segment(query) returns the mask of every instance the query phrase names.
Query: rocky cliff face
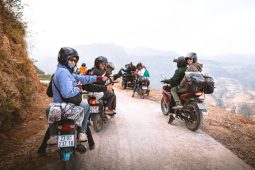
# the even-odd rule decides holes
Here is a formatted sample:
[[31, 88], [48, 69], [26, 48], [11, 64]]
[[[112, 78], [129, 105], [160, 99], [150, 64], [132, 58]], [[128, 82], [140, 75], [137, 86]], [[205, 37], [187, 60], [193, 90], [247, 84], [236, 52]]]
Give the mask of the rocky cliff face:
[[19, 4], [15, 1], [4, 1], [0, 0], [0, 131], [6, 130], [10, 128], [17, 120], [23, 120], [27, 118], [32, 112], [32, 110], [27, 108], [30, 108], [37, 99], [37, 92], [40, 85], [39, 81], [32, 63], [27, 54], [27, 49], [25, 39], [25, 25], [21, 22], [20, 17], [20, 8]]

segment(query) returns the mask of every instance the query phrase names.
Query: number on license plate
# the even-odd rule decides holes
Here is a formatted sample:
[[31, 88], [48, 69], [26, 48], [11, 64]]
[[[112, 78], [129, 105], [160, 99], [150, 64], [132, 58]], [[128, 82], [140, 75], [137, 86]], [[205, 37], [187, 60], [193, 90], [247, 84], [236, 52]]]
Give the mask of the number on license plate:
[[73, 147], [74, 145], [74, 135], [59, 135], [58, 138], [58, 146], [59, 148], [68, 147]]
[[90, 113], [98, 113], [99, 111], [99, 107], [97, 106], [91, 106], [90, 109]]

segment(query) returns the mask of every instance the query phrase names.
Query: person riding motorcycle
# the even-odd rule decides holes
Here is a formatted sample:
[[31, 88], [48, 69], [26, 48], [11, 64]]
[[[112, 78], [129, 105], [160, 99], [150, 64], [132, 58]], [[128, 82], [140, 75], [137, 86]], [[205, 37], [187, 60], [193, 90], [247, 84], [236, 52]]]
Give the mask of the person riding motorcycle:
[[[183, 108], [183, 107], [180, 100], [178, 93], [182, 93], [188, 91], [189, 91], [189, 87], [188, 87], [190, 82], [188, 80], [186, 76], [184, 76], [184, 77], [179, 85], [171, 89], [171, 93], [175, 101], [176, 104], [177, 105], [172, 108], [175, 109], [179, 109]], [[197, 54], [193, 52], [186, 54], [185, 60], [187, 61], [188, 66], [186, 70], [186, 72], [201, 72], [202, 70], [203, 65], [198, 63], [197, 60]]]
[[85, 63], [82, 63], [82, 64], [79, 70], [81, 76], [82, 75], [86, 75], [87, 71], [87, 68]]
[[[94, 75], [100, 76], [104, 75], [109, 77], [109, 73], [107, 73], [106, 69], [106, 65], [108, 62], [107, 58], [103, 56], [100, 56], [96, 58], [94, 63], [94, 67], [91, 72], [93, 76]], [[103, 98], [106, 102], [107, 100], [105, 111], [106, 114], [115, 114], [116, 104], [116, 96], [113, 92], [105, 91], [104, 94]], [[99, 84], [103, 85], [107, 82], [104, 81], [102, 82], [96, 84]]]
[[[73, 74], [74, 69], [79, 59], [78, 53], [75, 49], [68, 47], [62, 47], [58, 54], [58, 62], [57, 69], [52, 79], [53, 84], [52, 82], [53, 103], [63, 103], [61, 102], [71, 103], [84, 108], [84, 116], [82, 126], [79, 130], [79, 139], [84, 141], [86, 138], [87, 126], [88, 118], [90, 114], [90, 109], [89, 104], [83, 101], [80, 94], [80, 89], [76, 86], [78, 81], [84, 84], [90, 84], [96, 82], [105, 81], [107, 77], [97, 76], [87, 76], [89, 75], [84, 76]], [[43, 155], [46, 153], [47, 142], [50, 137], [50, 129], [48, 128], [46, 132], [43, 140], [38, 150], [38, 154]]]
[[134, 73], [137, 77], [137, 84], [136, 82], [133, 89], [133, 93], [132, 96], [133, 98], [137, 89], [141, 83], [139, 80], [141, 79], [139, 78], [145, 77], [148, 81], [147, 87], [148, 85], [148, 88], [150, 84], [149, 77], [150, 77], [149, 72], [146, 68], [146, 67], [141, 64], [143, 63], [138, 63], [136, 67], [137, 68], [137, 72], [135, 73]]
[[[178, 86], [184, 77], [186, 69], [187, 69], [187, 64], [185, 59], [184, 56], [181, 56], [177, 58], [172, 61], [177, 63], [177, 69], [175, 71], [174, 75], [169, 79], [162, 80], [161, 82], [169, 85], [169, 89], [174, 88], [172, 87]], [[170, 124], [174, 118], [172, 113], [174, 112], [172, 108], [175, 104], [174, 105], [174, 100], [169, 100], [171, 101], [170, 103], [168, 112], [170, 113], [169, 122]]]
[[133, 81], [135, 78], [135, 76], [131, 73], [136, 71], [136, 65], [135, 67], [131, 61], [130, 63], [126, 64], [125, 65], [125, 69], [122, 68], [121, 70], [125, 73], [125, 77], [123, 77], [124, 85], [127, 86], [127, 83], [130, 82], [132, 83], [132, 87], [134, 87], [134, 81]]

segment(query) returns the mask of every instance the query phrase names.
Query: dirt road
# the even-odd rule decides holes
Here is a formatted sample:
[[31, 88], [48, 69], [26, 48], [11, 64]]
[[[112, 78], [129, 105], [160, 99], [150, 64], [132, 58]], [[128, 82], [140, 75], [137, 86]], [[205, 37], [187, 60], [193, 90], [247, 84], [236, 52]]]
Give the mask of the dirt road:
[[[75, 169], [87, 169], [91, 170], [112, 169], [147, 169], [175, 169], [182, 170], [203, 169], [232, 170], [253, 169], [211, 137], [200, 130], [193, 132], [187, 129], [182, 121], [175, 121], [174, 125], [167, 124], [167, 117], [161, 114], [160, 105], [155, 102], [137, 97], [131, 98], [131, 91], [125, 91], [117, 90], [118, 106], [117, 110], [118, 114], [112, 119], [108, 123], [104, 129], [98, 133], [94, 133], [94, 138], [96, 142], [96, 149], [83, 155], [78, 155], [74, 161]], [[57, 161], [47, 165], [42, 169], [61, 169], [61, 162]]]

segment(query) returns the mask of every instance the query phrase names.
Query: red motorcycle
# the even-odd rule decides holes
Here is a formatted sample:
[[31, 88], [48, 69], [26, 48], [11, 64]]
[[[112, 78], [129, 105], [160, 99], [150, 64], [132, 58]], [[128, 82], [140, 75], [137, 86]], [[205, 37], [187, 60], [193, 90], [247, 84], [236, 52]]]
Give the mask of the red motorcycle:
[[[207, 109], [204, 102], [204, 98], [200, 98], [202, 97], [204, 93], [203, 88], [197, 88], [200, 90], [192, 91], [193, 92], [188, 91], [181, 94], [180, 95], [180, 99], [182, 103], [183, 107], [182, 109], [175, 109], [173, 115], [177, 118], [185, 121], [187, 128], [193, 131], [197, 130], [201, 126], [203, 119], [203, 115], [207, 115]], [[163, 114], [167, 116], [168, 114], [169, 116], [169, 108], [171, 100], [173, 100], [170, 91], [170, 86], [168, 85], [164, 85], [162, 94], [163, 94], [161, 101], [161, 109]], [[164, 75], [160, 76], [165, 79]]]

